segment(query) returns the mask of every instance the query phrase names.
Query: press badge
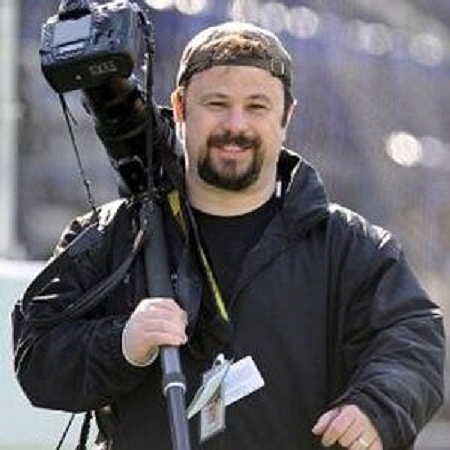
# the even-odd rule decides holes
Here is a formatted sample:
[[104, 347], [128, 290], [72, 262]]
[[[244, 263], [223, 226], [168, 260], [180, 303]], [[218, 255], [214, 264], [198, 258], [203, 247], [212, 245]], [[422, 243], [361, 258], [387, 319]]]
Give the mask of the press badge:
[[224, 390], [224, 379], [232, 362], [226, 360], [221, 353], [216, 358], [211, 369], [203, 374], [203, 382], [190, 404], [188, 408], [187, 415], [189, 420], [200, 411], [200, 431], [199, 429], [200, 442], [203, 442], [225, 429], [225, 413]]
[[264, 381], [252, 358], [248, 356], [234, 363], [225, 359], [223, 355], [219, 355], [216, 359], [211, 369], [204, 373], [203, 378], [203, 383], [197, 392], [188, 408], [188, 420], [200, 412], [200, 443], [223, 431], [226, 427], [225, 418], [225, 410], [227, 406], [239, 400], [264, 386]]

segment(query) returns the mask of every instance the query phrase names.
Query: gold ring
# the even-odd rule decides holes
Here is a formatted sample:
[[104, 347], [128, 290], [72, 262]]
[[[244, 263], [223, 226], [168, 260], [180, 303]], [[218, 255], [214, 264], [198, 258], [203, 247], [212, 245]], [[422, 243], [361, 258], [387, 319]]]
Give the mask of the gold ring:
[[358, 443], [365, 448], [368, 448], [370, 444], [365, 441], [364, 438], [360, 437], [357, 440]]

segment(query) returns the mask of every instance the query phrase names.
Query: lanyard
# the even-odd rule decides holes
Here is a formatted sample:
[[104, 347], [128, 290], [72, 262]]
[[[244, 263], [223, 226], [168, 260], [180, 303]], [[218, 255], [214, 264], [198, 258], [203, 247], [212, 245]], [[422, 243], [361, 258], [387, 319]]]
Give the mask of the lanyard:
[[[229, 315], [227, 310], [217, 281], [212, 268], [201, 243], [198, 228], [193, 216], [192, 211], [188, 206], [188, 219], [195, 238], [197, 250], [200, 258], [201, 263], [215, 301], [216, 307], [222, 319], [229, 323]], [[173, 216], [186, 236], [188, 233], [188, 224], [181, 206], [180, 197], [178, 190], [171, 190], [167, 196], [168, 200]]]

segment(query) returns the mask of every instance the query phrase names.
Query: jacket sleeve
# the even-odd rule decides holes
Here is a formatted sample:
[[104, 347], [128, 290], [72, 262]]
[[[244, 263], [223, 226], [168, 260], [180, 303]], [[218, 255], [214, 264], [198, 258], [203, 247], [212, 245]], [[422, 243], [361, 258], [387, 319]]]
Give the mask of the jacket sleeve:
[[[75, 303], [86, 290], [107, 275], [111, 264], [109, 255], [110, 237], [105, 236], [94, 253], [85, 252], [82, 258], [74, 258], [72, 264], [52, 279], [31, 301], [32, 307], [23, 300], [16, 303], [12, 316], [13, 323], [14, 359], [16, 375], [25, 393], [33, 405], [46, 408], [67, 410], [75, 412], [98, 408], [112, 402], [120, 396], [135, 388], [143, 379], [148, 368], [137, 368], [132, 366], [124, 359], [121, 349], [121, 336], [124, 325], [128, 317], [127, 313], [106, 317], [101, 305], [79, 317], [66, 319], [50, 325], [35, 324], [31, 319], [37, 317], [50, 316], [63, 310]], [[75, 221], [64, 234], [56, 253], [60, 256], [67, 251], [66, 247], [86, 226], [81, 222]], [[56, 259], [48, 263], [54, 264]]]
[[421, 287], [407, 262], [401, 249], [389, 233], [376, 227], [367, 225], [358, 231], [352, 230], [351, 237], [346, 239], [346, 256], [342, 262], [340, 278], [350, 280], [340, 290], [340, 303], [336, 338], [341, 344], [340, 357], [342, 364], [339, 371], [343, 376], [343, 393], [334, 404], [352, 403], [359, 406], [370, 418], [381, 436], [385, 450], [401, 450], [412, 444], [418, 433], [442, 404], [445, 343], [442, 314]]

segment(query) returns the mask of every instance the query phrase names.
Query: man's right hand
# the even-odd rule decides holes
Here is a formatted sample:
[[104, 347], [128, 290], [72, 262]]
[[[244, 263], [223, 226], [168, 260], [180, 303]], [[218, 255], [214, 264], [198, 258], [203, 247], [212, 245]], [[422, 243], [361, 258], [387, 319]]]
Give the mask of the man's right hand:
[[128, 360], [138, 366], [146, 364], [161, 345], [179, 346], [187, 342], [186, 328], [188, 323], [187, 315], [172, 298], [149, 298], [141, 301], [131, 315], [124, 329], [122, 339], [123, 352]]

